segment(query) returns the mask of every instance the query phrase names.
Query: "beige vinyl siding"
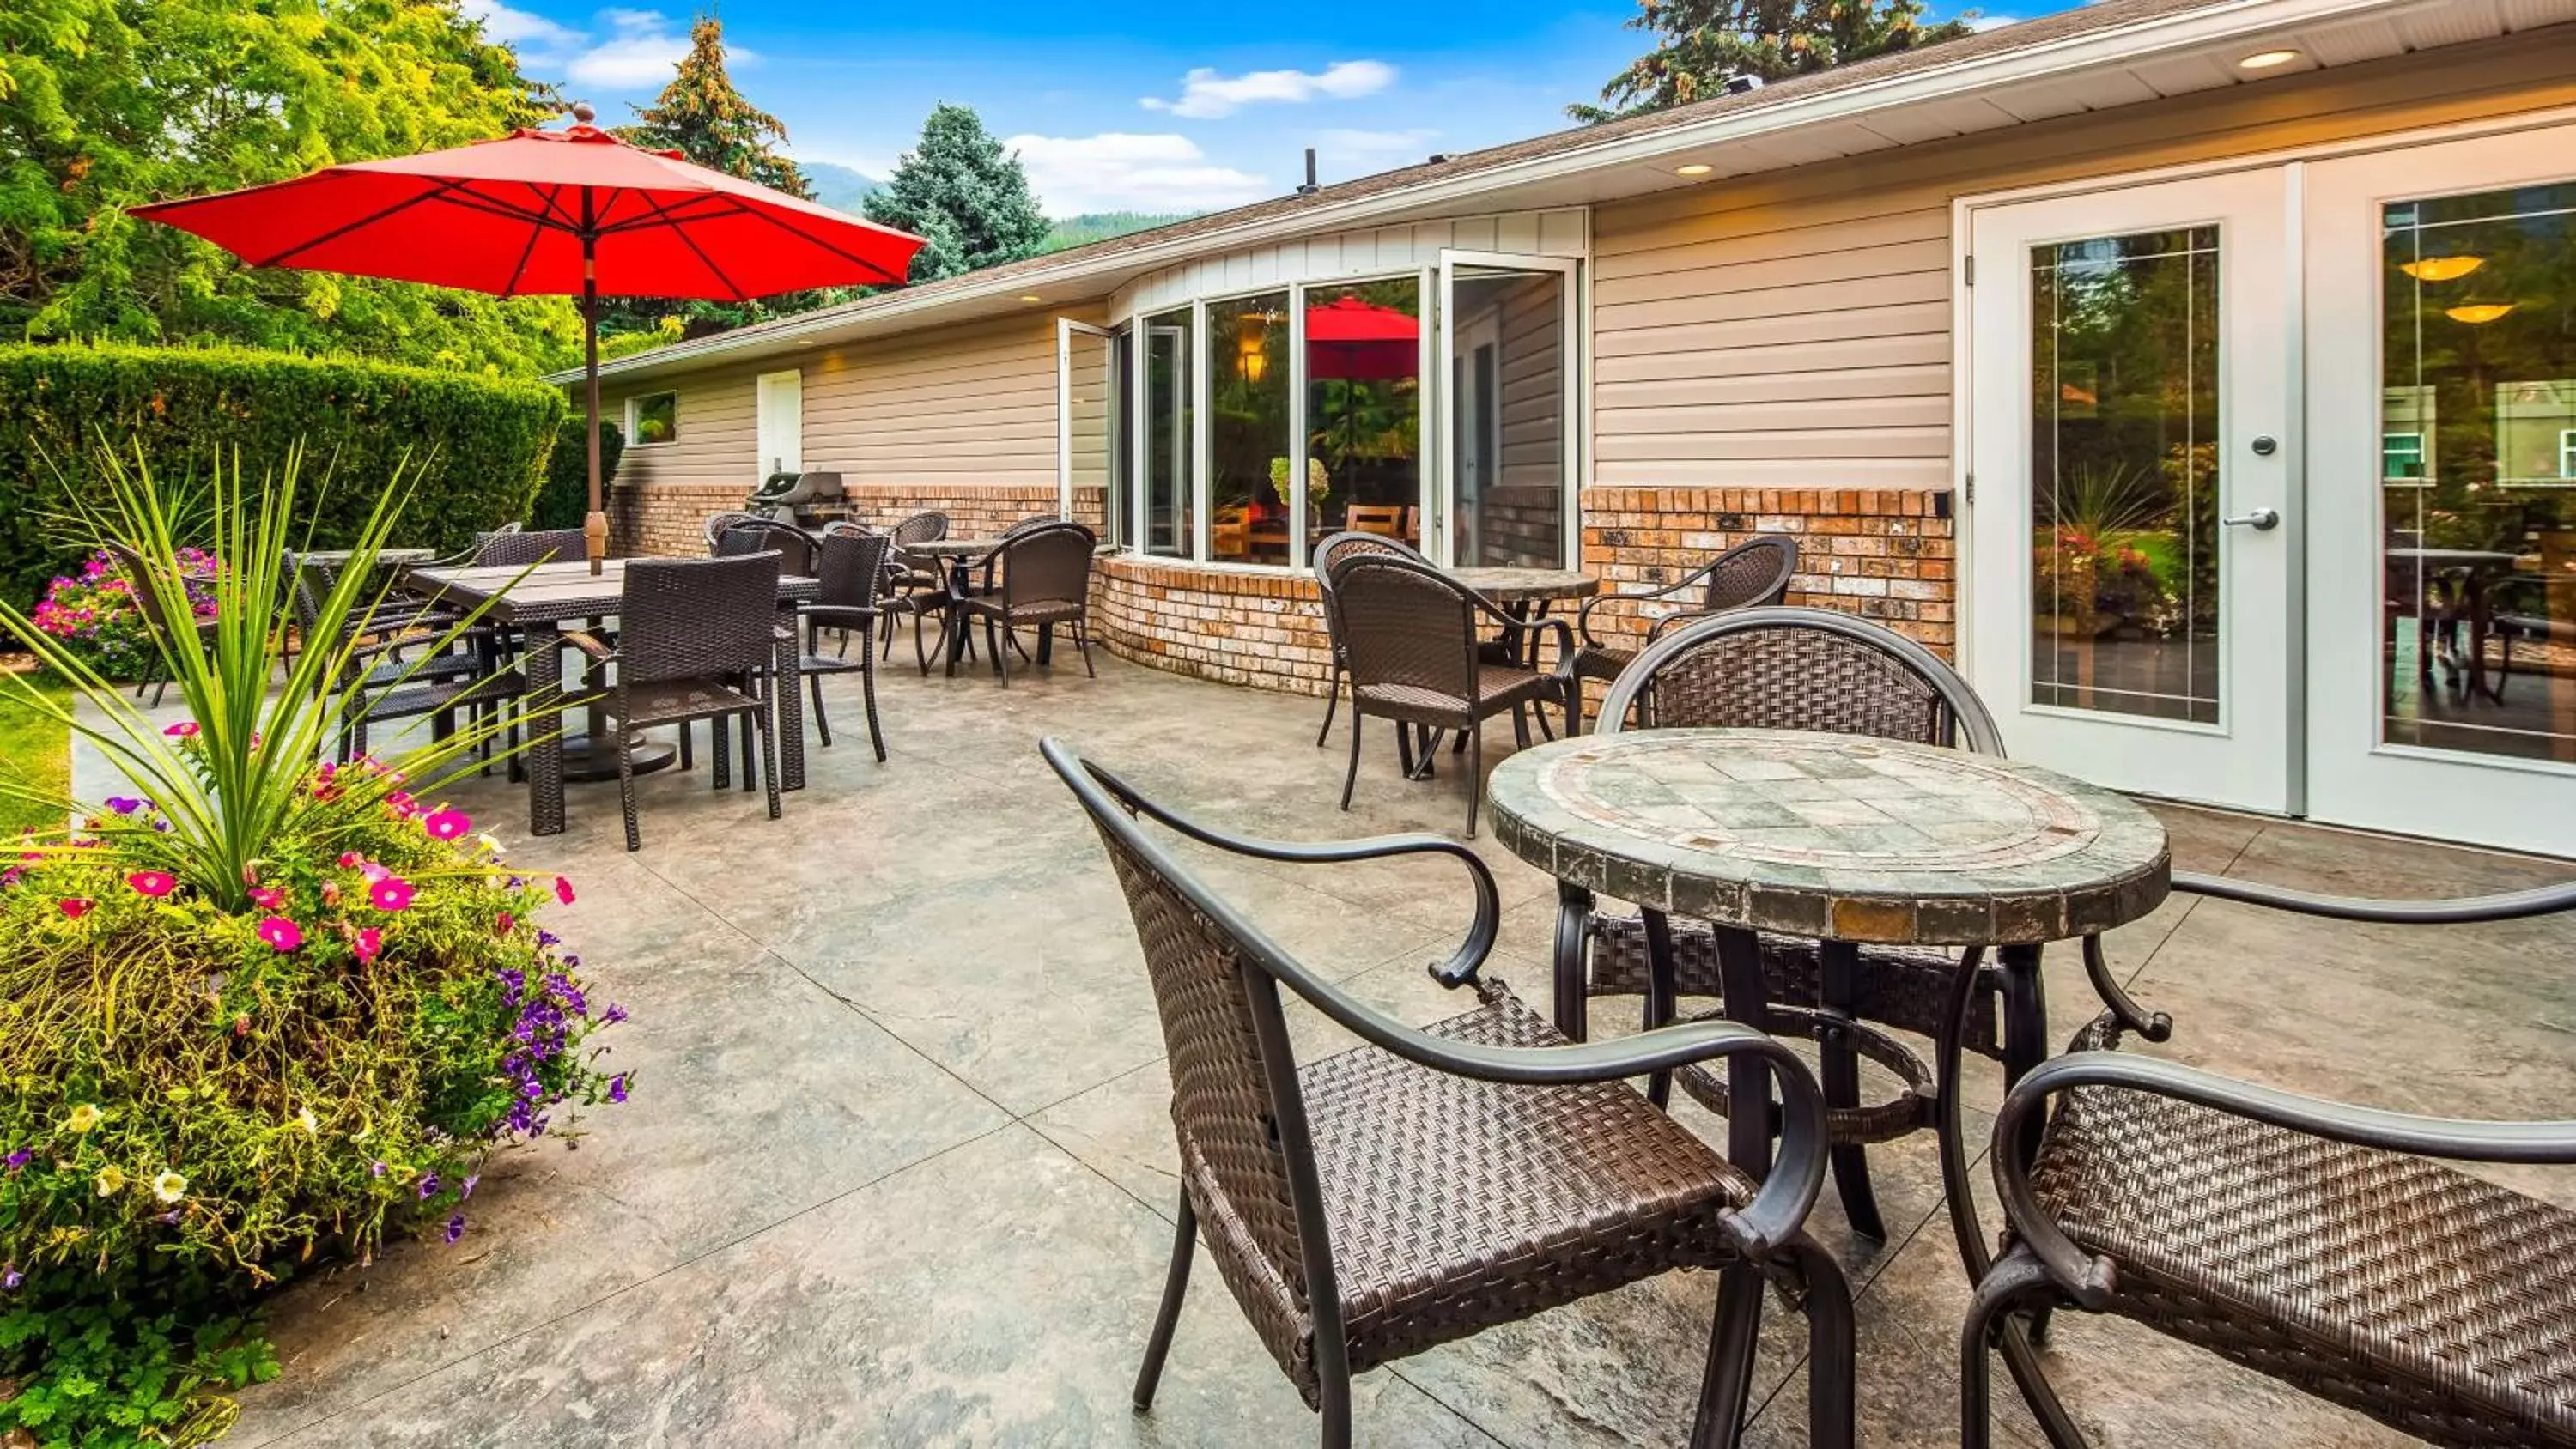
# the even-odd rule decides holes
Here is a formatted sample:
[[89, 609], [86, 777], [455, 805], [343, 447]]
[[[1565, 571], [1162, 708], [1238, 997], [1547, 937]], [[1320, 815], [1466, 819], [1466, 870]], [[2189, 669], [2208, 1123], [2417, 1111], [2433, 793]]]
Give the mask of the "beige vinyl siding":
[[[752, 485], [756, 481], [754, 391], [759, 373], [802, 367], [802, 460], [808, 471], [840, 471], [850, 482], [935, 489], [979, 485], [1055, 486], [1058, 468], [1057, 315], [1095, 320], [1097, 306], [1070, 315], [1049, 311], [949, 328], [940, 327], [829, 349], [801, 349], [669, 381], [633, 383], [602, 403], [606, 416], [623, 419], [623, 397], [678, 388], [678, 439], [670, 444], [629, 449], [619, 475], [624, 483]], [[1078, 349], [1075, 394], [1098, 397], [1100, 365], [1096, 347], [1086, 367]], [[1096, 482], [1100, 464], [1095, 424], [1090, 465]]]
[[1680, 190], [1595, 210], [1593, 260], [1595, 483], [1636, 486], [1944, 489], [1951, 482], [1951, 204], [1959, 196], [2257, 153], [2576, 103], [2576, 25], [2494, 42], [2358, 65]]
[[1563, 480], [1563, 278], [1546, 273], [1523, 281], [1500, 300], [1500, 480], [1503, 487], [1560, 488]]

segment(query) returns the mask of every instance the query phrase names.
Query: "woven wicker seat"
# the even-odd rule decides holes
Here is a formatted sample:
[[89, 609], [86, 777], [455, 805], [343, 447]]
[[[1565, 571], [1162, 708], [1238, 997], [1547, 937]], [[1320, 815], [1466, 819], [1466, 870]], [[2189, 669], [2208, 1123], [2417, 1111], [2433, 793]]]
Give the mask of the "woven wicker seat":
[[[2434, 1161], [2432, 1155], [2489, 1161], [2576, 1162], [2576, 1125], [2450, 1122], [2347, 1107], [2250, 1087], [2178, 1064], [2116, 1052], [2120, 1029], [2107, 1015], [2015, 1089], [1996, 1125], [1997, 1178], [2011, 1226], [2010, 1249], [1985, 1276], [1963, 1335], [1963, 1444], [1986, 1444], [1987, 1344], [2007, 1312], [2071, 1305], [2130, 1318], [2434, 1443], [2465, 1446], [2576, 1445], [2576, 1215]], [[2034, 1156], [2024, 1127], [2053, 1100]]]
[[[1567, 734], [1576, 731], [1579, 698], [1566, 668], [1571, 633], [1563, 620], [1519, 620], [1503, 613], [1463, 584], [1414, 557], [1386, 550], [1351, 549], [1331, 565], [1328, 617], [1336, 622], [1345, 657], [1353, 706], [1350, 757], [1341, 805], [1347, 811], [1358, 771], [1363, 718], [1374, 715], [1396, 722], [1400, 755], [1408, 775], [1414, 774], [1413, 748], [1416, 730], [1427, 762], [1434, 730], [1458, 730], [1468, 753], [1469, 797], [1466, 834], [1475, 834], [1483, 784], [1481, 724], [1490, 717], [1511, 713], [1519, 743], [1528, 742], [1527, 712], [1532, 705], [1554, 702], [1566, 711]], [[1501, 663], [1477, 634], [1480, 622], [1500, 628], [1503, 646], [1519, 657], [1536, 657], [1519, 646], [1530, 634], [1553, 629], [1561, 641], [1555, 671]]]
[[[1135, 1394], [1149, 1408], [1172, 1337], [1199, 1237], [1265, 1346], [1321, 1418], [1325, 1445], [1348, 1446], [1353, 1372], [1684, 1265], [1723, 1272], [1694, 1444], [1735, 1444], [1744, 1412], [1767, 1276], [1790, 1288], [1809, 1316], [1810, 1440], [1826, 1449], [1851, 1443], [1850, 1298], [1839, 1269], [1800, 1228], [1822, 1177], [1822, 1101], [1803, 1066], [1773, 1038], [1732, 1023], [1703, 1023], [1603, 1044], [1573, 1045], [1477, 971], [1499, 928], [1499, 893], [1488, 868], [1465, 847], [1432, 835], [1313, 845], [1238, 840], [1176, 816], [1049, 739], [1043, 753], [1092, 816], [1131, 910], [1169, 1054], [1182, 1187], [1170, 1272]], [[1395, 1024], [1288, 956], [1179, 866], [1146, 821], [1209, 847], [1261, 859], [1316, 865], [1433, 853], [1460, 861], [1476, 891], [1476, 918], [1463, 945], [1434, 975], [1449, 986], [1476, 985], [1480, 1007], [1422, 1031]], [[1752, 1056], [1777, 1076], [1784, 1107], [1779, 1162], [1758, 1186], [1618, 1080], [1645, 1070], [1724, 1056]], [[1367, 1044], [1300, 1067], [1292, 1056], [1280, 990], [1283, 985]]]
[[1700, 596], [1688, 606], [1649, 622], [1643, 637], [1648, 644], [1690, 620], [1736, 609], [1777, 605], [1784, 598], [1799, 555], [1795, 541], [1784, 535], [1761, 535], [1730, 548], [1708, 563], [1681, 578], [1654, 589], [1596, 596], [1582, 604], [1575, 626], [1581, 642], [1572, 671], [1578, 678], [1611, 680], [1635, 660], [1638, 649], [1627, 644], [1607, 641], [1595, 632], [1596, 612], [1681, 595], [1697, 587]]

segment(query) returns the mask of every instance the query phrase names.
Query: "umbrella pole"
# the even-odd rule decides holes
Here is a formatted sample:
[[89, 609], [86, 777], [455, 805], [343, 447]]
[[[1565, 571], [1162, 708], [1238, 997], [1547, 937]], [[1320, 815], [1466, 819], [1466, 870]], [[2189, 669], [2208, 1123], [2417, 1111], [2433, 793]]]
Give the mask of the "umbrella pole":
[[583, 256], [583, 310], [585, 333], [587, 414], [587, 515], [584, 522], [585, 548], [591, 575], [602, 575], [609, 530], [602, 497], [598, 339], [598, 291], [595, 270], [595, 238], [588, 227], [590, 200], [586, 190], [583, 199], [585, 227], [582, 234]]

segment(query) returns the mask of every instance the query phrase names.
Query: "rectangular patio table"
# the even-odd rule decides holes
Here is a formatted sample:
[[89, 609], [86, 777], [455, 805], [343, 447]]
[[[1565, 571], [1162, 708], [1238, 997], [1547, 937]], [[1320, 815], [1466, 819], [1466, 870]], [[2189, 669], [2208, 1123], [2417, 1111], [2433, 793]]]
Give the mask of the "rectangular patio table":
[[[622, 603], [625, 560], [608, 560], [594, 577], [586, 561], [542, 565], [412, 570], [407, 581], [416, 592], [464, 609], [488, 605], [485, 619], [525, 633], [528, 698], [541, 699], [561, 692], [561, 636], [567, 623], [617, 615]], [[802, 790], [806, 781], [801, 708], [798, 692], [797, 605], [819, 597], [819, 580], [784, 574], [779, 580], [778, 607], [783, 625], [775, 655], [774, 699], [778, 717], [780, 786], [784, 790]], [[530, 832], [536, 835], [560, 834], [564, 827], [564, 752], [560, 730], [538, 732], [524, 755], [530, 782]]]

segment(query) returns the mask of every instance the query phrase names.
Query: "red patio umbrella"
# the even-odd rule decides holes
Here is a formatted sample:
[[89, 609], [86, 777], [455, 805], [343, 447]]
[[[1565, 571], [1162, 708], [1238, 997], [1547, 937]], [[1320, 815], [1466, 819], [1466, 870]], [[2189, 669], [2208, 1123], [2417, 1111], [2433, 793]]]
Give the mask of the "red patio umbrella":
[[638, 148], [592, 126], [593, 111], [579, 105], [573, 126], [560, 131], [522, 129], [507, 137], [419, 155], [337, 165], [291, 181], [137, 207], [133, 213], [213, 240], [255, 266], [283, 266], [445, 285], [500, 295], [578, 295], [584, 311], [589, 431], [588, 556], [597, 573], [607, 537], [600, 481], [597, 313], [601, 294], [741, 302], [779, 292], [859, 284], [901, 285], [923, 240], [684, 160], [678, 152]]
[[1418, 369], [1419, 320], [1411, 315], [1345, 293], [1329, 304], [1308, 308], [1305, 327], [1309, 376], [1316, 379], [1389, 380], [1414, 377]]

